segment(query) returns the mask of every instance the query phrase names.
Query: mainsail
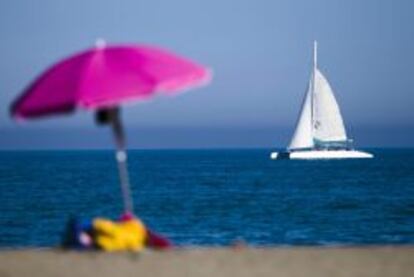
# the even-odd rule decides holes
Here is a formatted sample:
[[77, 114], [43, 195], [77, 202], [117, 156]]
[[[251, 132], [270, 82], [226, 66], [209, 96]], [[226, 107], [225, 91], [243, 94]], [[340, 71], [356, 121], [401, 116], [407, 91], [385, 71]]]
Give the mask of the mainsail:
[[346, 132], [340, 110], [330, 85], [321, 72], [317, 69], [315, 69], [315, 76], [313, 96], [313, 139], [323, 142], [339, 142], [347, 140]]
[[308, 89], [305, 96], [295, 131], [289, 146], [289, 150], [301, 149], [314, 147], [316, 142], [321, 143], [338, 142], [342, 142], [347, 140], [346, 132], [341, 114], [332, 89], [327, 80], [317, 67], [317, 46], [315, 41], [314, 52], [314, 62], [313, 71], [309, 83]]

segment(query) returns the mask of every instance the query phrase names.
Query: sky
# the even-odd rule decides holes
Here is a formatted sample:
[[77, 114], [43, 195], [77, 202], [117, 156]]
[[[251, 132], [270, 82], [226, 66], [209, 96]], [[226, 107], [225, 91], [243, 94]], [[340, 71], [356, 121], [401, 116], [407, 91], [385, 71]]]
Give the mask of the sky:
[[19, 124], [9, 118], [9, 105], [35, 77], [52, 64], [69, 55], [92, 46], [98, 38], [103, 38], [109, 43], [143, 43], [161, 46], [210, 67], [215, 74], [210, 86], [191, 91], [174, 98], [158, 98], [151, 102], [125, 107], [122, 112], [128, 135], [128, 144], [132, 148], [285, 147], [291, 137], [311, 70], [313, 39], [319, 42], [319, 66], [331, 82], [341, 109], [349, 134], [360, 147], [393, 147], [414, 146], [414, 16], [414, 2], [407, 0], [350, 0], [346, 1], [334, 0], [236, 0], [176, 0], [72, 1], [54, 0], [32, 1], [0, 1], [0, 149], [111, 148], [110, 129], [95, 126], [91, 113], [82, 111], [70, 116], [58, 117]]

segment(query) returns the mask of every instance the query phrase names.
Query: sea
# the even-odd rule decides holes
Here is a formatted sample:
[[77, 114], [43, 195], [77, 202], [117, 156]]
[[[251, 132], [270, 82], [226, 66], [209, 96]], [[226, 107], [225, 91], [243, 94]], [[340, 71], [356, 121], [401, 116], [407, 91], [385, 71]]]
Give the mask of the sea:
[[[414, 149], [367, 149], [375, 155], [375, 159], [357, 160], [325, 160], [309, 161], [269, 160], [270, 149], [194, 150], [129, 150], [129, 167], [135, 212], [150, 229], [167, 237], [177, 246], [226, 246], [241, 242], [253, 246], [297, 246], [409, 245], [414, 243]], [[0, 248], [50, 247], [59, 245], [67, 220], [72, 216], [87, 220], [97, 217], [118, 218], [122, 212], [122, 203], [117, 170], [113, 152], [109, 150], [81, 150], [77, 151], [0, 151]]]

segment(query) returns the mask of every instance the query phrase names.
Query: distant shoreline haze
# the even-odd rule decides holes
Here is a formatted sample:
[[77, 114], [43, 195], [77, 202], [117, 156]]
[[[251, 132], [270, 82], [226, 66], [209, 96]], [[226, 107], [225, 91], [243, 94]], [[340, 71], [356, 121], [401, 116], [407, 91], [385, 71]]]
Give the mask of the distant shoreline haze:
[[[289, 142], [293, 131], [293, 127], [270, 126], [252, 127], [181, 127], [166, 126], [168, 127], [127, 127], [127, 143], [129, 149], [197, 149], [220, 148], [285, 148]], [[113, 149], [113, 144], [110, 128], [92, 126], [79, 128], [73, 127], [56, 127], [38, 128], [26, 125], [13, 128], [0, 128], [0, 150], [61, 149]], [[368, 148], [375, 147], [414, 147], [414, 127], [410, 126], [372, 127], [357, 126], [348, 128], [348, 132], [356, 147]]]

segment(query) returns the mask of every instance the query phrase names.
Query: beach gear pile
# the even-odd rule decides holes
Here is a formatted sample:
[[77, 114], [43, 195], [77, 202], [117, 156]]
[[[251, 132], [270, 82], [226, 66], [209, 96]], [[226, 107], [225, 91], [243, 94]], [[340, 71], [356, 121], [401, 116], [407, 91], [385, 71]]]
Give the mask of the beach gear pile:
[[63, 239], [62, 246], [67, 249], [89, 250], [101, 250], [110, 252], [119, 251], [130, 251], [139, 252], [146, 248], [159, 249], [167, 249], [172, 246], [171, 242], [165, 238], [149, 230], [140, 219], [130, 214], [124, 214], [119, 220], [115, 221], [103, 218], [96, 218], [92, 220], [80, 220], [75, 218], [71, 218], [68, 223], [66, 229]]

